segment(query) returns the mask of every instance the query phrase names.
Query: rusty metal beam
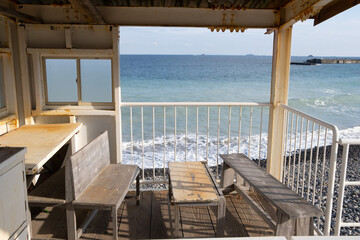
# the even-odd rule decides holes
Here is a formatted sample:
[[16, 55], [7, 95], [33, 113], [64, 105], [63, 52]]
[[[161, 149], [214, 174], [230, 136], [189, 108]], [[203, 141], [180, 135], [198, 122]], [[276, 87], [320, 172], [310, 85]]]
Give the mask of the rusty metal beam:
[[[98, 6], [97, 8], [100, 14], [104, 17], [106, 24], [124, 26], [167, 26], [188, 27], [225, 28], [223, 29], [264, 28], [276, 28], [279, 24], [277, 11], [264, 9], [259, 10], [251, 9], [232, 10], [188, 8], [148, 7], [118, 7]], [[62, 7], [40, 6], [24, 5], [21, 10], [25, 13], [35, 13], [42, 17], [45, 24], [89, 24], [82, 18], [76, 21], [72, 18], [69, 19], [65, 18], [67, 9]]]
[[0, 15], [1, 15], [12, 18], [19, 19], [25, 22], [30, 23], [42, 23], [42, 21], [40, 18], [34, 17], [30, 15], [15, 11], [16, 10], [9, 9], [2, 6], [0, 6]]
[[280, 9], [280, 27], [283, 28], [287, 28], [291, 26], [295, 23], [300, 20], [303, 21], [317, 15], [322, 8], [333, 1], [334, 0], [309, 0], [305, 1], [293, 0]]
[[360, 0], [338, 0], [327, 5], [322, 9], [320, 11], [314, 18], [315, 19], [314, 23], [314, 27], [315, 26], [336, 15], [360, 3]]
[[92, 0], [70, 0], [70, 2], [73, 8], [77, 9], [85, 18], [89, 24], [106, 24], [105, 21], [98, 11], [95, 5]]

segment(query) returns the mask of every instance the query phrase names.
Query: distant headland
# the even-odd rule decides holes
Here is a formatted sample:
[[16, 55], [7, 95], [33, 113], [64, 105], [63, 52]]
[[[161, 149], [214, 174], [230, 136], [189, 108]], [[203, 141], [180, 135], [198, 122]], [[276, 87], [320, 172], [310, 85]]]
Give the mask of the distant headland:
[[296, 65], [308, 65], [325, 64], [353, 64], [360, 63], [360, 59], [356, 59], [338, 58], [311, 58], [313, 59], [309, 59], [303, 62], [291, 62], [291, 64]]

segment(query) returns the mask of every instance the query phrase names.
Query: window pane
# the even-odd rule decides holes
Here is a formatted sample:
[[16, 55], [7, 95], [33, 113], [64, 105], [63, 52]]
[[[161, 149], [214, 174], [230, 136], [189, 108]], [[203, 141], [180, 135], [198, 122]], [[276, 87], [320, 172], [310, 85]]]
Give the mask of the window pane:
[[82, 102], [112, 102], [112, 92], [111, 69], [111, 60], [107, 59], [80, 59], [81, 79]]
[[2, 61], [0, 58], [0, 108], [4, 108], [5, 106], [5, 91], [4, 87], [5, 87], [4, 83], [4, 79], [2, 78], [4, 78], [3, 71]]
[[76, 59], [46, 59], [46, 74], [47, 82], [48, 102], [78, 102], [77, 93], [77, 82], [76, 84], [77, 74]]

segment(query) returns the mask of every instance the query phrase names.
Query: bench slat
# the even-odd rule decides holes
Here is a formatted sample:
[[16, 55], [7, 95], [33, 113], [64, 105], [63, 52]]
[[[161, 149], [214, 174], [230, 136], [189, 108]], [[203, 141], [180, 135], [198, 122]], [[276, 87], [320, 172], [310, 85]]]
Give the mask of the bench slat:
[[171, 181], [174, 200], [176, 203], [195, 202], [210, 202], [218, 200], [218, 195], [216, 190], [207, 173], [203, 163], [199, 162], [170, 162], [169, 165], [170, 175]]
[[108, 135], [107, 130], [83, 148], [73, 155], [71, 156], [70, 161], [71, 176], [73, 181], [72, 190], [74, 199], [77, 199], [85, 189], [86, 189], [90, 182], [94, 180], [101, 172], [106, 166], [110, 164], [110, 155], [109, 148]]
[[225, 155], [220, 155], [223, 160], [252, 186], [256, 190], [260, 193], [280, 211], [291, 218], [308, 217], [320, 216], [322, 213], [319, 209], [307, 202], [272, 176], [261, 169], [252, 161], [248, 157], [243, 154], [229, 154]]
[[122, 202], [126, 195], [129, 189], [131, 184], [135, 179], [139, 172], [138, 166], [134, 165], [113, 164], [109, 164], [92, 182], [86, 189], [73, 203], [76, 206], [86, 206], [92, 208], [105, 208], [113, 206], [118, 206]]

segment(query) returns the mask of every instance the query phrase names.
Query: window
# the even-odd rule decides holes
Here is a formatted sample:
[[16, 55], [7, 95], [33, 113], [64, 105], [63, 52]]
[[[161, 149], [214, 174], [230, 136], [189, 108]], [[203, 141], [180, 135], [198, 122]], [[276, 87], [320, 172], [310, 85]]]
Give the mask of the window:
[[81, 91], [82, 101], [87, 102], [112, 102], [112, 95], [111, 72], [111, 60], [102, 60], [84, 59], [80, 59], [81, 79]]
[[52, 59], [48, 58], [44, 60], [45, 65], [46, 101], [49, 104], [60, 104], [83, 105], [93, 104], [98, 105], [106, 105], [113, 102], [112, 89], [111, 60], [109, 59], [81, 59], [77, 58], [65, 59]]
[[3, 72], [3, 66], [1, 56], [0, 59], [0, 111], [5, 110], [6, 107], [5, 92], [4, 75]]
[[48, 93], [47, 97], [48, 102], [59, 102], [76, 103], [78, 102], [77, 85], [77, 74], [76, 59], [46, 59], [46, 69], [47, 89], [47, 93]]

